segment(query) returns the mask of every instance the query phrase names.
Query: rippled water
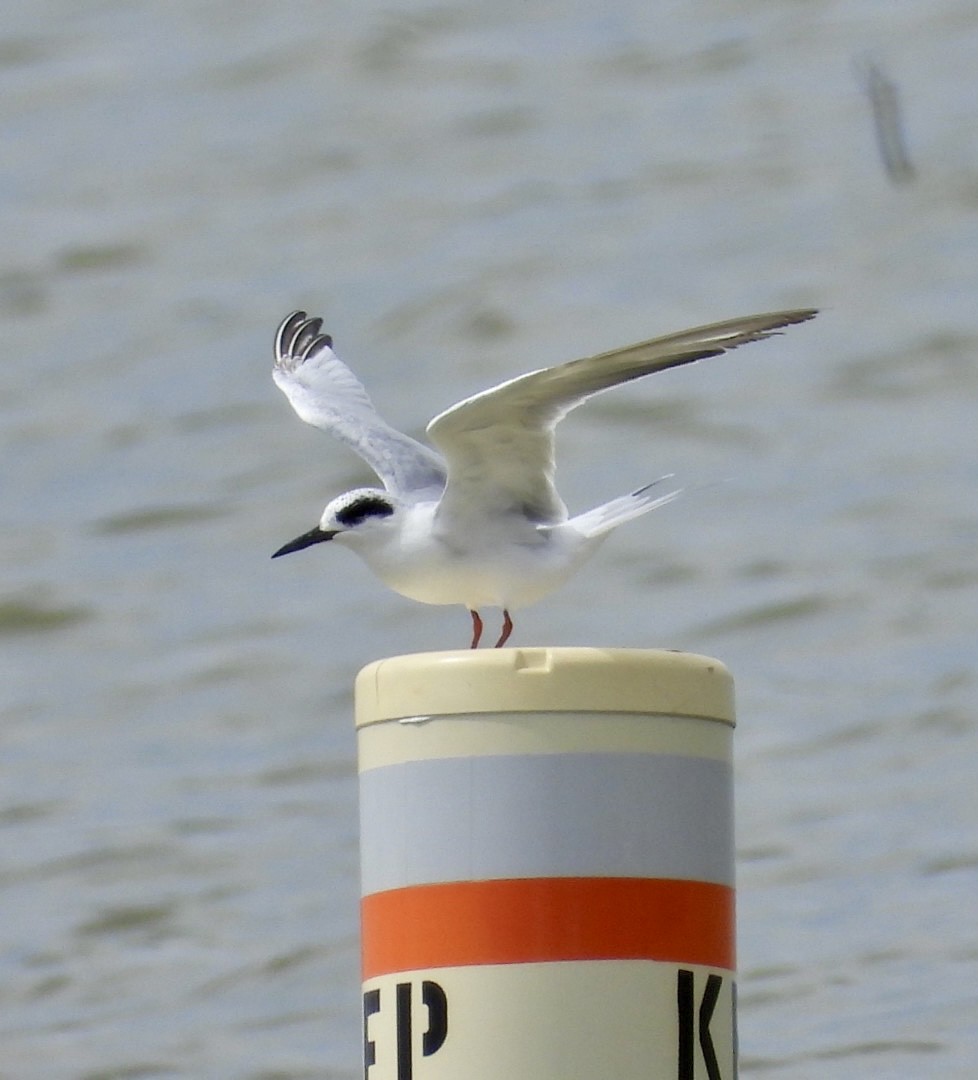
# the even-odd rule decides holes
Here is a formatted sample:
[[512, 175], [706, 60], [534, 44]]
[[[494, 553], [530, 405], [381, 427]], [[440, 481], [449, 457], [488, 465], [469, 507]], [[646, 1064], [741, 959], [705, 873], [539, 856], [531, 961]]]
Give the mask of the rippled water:
[[[279, 318], [298, 305], [319, 312], [392, 421], [416, 431], [440, 407], [518, 371], [739, 313], [813, 304], [824, 314], [778, 340], [602, 398], [562, 428], [562, 490], [577, 509], [670, 471], [695, 489], [687, 498], [620, 532], [564, 591], [518, 619], [516, 643], [659, 645], [712, 653], [733, 668], [739, 687], [738, 776], [742, 1074], [780, 1077], [972, 1077], [978, 1052], [976, 600], [978, 150], [974, 138], [978, 12], [971, 2], [667, 4], [418, 3], [9, 3], [0, 33], [0, 306], [6, 361], [0, 368], [3, 498], [0, 1077], [353, 1077], [360, 1074], [354, 757], [350, 689], [355, 670], [377, 656], [466, 643], [465, 612], [416, 606], [385, 592], [347, 552], [319, 550], [272, 565], [270, 551], [313, 524], [326, 498], [367, 477], [356, 461], [296, 419], [269, 380], [270, 339]], [[915, 180], [891, 183], [878, 156], [862, 73], [868, 56], [897, 84]]]

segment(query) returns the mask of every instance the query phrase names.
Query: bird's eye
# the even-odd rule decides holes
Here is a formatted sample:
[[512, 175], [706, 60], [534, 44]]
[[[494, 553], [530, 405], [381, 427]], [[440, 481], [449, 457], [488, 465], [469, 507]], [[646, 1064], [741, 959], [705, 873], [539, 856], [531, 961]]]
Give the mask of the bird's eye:
[[378, 496], [366, 496], [352, 502], [347, 506], [337, 511], [335, 516], [338, 523], [347, 527], [354, 527], [370, 517], [385, 517], [393, 514], [393, 507], [385, 500]]

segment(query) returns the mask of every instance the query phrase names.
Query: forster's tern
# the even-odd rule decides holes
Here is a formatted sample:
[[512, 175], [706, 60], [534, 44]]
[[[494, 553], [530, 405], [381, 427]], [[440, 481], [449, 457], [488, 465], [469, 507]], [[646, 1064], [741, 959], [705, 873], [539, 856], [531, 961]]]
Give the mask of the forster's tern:
[[537, 602], [567, 580], [615, 527], [676, 498], [678, 490], [656, 496], [653, 483], [571, 518], [554, 485], [554, 431], [559, 420], [590, 397], [613, 386], [656, 372], [722, 353], [814, 317], [815, 309], [800, 309], [744, 317], [688, 330], [513, 378], [462, 401], [434, 417], [426, 432], [439, 453], [390, 427], [377, 413], [361, 383], [333, 351], [331, 337], [321, 332], [322, 320], [296, 310], [281, 323], [275, 339], [274, 379], [301, 419], [325, 430], [357, 452], [382, 480], [383, 488], [358, 488], [336, 497], [326, 507], [317, 526], [275, 551], [273, 558], [333, 539], [356, 551], [380, 579], [399, 594], [427, 604], [465, 604], [472, 618], [472, 649], [478, 645], [484, 627], [478, 609], [488, 605], [503, 609], [503, 628], [495, 647], [503, 646], [512, 630], [511, 610]]

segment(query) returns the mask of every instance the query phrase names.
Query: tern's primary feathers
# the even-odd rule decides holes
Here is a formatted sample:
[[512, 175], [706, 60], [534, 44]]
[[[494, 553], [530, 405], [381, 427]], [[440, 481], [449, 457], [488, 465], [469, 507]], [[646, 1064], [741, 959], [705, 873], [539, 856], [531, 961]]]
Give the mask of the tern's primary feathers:
[[678, 492], [652, 497], [648, 486], [570, 519], [554, 485], [554, 431], [561, 418], [594, 394], [645, 375], [720, 354], [815, 316], [812, 308], [743, 317], [673, 334], [517, 377], [461, 401], [432, 419], [426, 431], [439, 453], [390, 427], [378, 414], [360, 382], [332, 350], [332, 338], [321, 332], [322, 320], [296, 311], [281, 323], [276, 336], [274, 378], [301, 419], [330, 433], [356, 451], [376, 472], [385, 489], [359, 489], [336, 498], [327, 506], [317, 527], [276, 551], [276, 557], [336, 537], [355, 549], [386, 584], [402, 594], [429, 604], [465, 604], [472, 614], [474, 648], [483, 628], [476, 608], [485, 604], [504, 608], [504, 631], [496, 645], [504, 644], [512, 627], [508, 610], [534, 602], [563, 583], [615, 527], [674, 498]]

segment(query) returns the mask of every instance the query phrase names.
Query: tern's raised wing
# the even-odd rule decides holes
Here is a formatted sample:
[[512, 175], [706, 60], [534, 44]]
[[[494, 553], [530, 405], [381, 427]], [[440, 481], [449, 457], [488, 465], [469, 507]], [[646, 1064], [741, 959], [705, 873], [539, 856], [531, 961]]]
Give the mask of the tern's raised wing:
[[466, 517], [482, 514], [522, 513], [541, 524], [563, 521], [567, 512], [554, 487], [554, 429], [561, 418], [594, 394], [642, 376], [716, 355], [746, 343], [766, 338], [783, 327], [815, 317], [815, 309], [803, 309], [743, 317], [681, 332], [546, 369], [530, 372], [466, 399], [437, 416], [428, 425], [427, 434], [448, 460], [448, 484], [438, 513]]
[[439, 456], [431, 449], [392, 428], [379, 416], [364, 388], [346, 365], [335, 356], [330, 335], [321, 333], [322, 321], [298, 310], [283, 320], [276, 334], [273, 377], [301, 419], [326, 431], [350, 447], [370, 465], [390, 492], [408, 497], [421, 491], [441, 490], [445, 483], [446, 469]]

